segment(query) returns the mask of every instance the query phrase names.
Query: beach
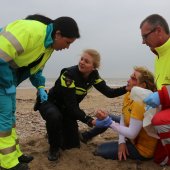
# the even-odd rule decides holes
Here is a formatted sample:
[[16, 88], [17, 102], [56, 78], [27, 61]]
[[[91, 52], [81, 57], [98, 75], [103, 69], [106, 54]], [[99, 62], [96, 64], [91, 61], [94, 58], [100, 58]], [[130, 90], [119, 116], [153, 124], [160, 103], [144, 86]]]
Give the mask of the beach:
[[[20, 143], [22, 150], [25, 154], [29, 154], [34, 156], [34, 160], [29, 164], [30, 170], [105, 170], [154, 170], [166, 170], [170, 169], [169, 167], [161, 167], [154, 163], [152, 160], [143, 162], [139, 161], [131, 160], [122, 161], [112, 160], [107, 160], [103, 158], [93, 155], [93, 152], [98, 145], [106, 141], [114, 140], [118, 140], [118, 134], [109, 129], [105, 132], [97, 136], [90, 141], [86, 144], [82, 143], [80, 149], [77, 148], [75, 149], [61, 151], [61, 155], [59, 160], [52, 162], [48, 161], [47, 157], [49, 145], [46, 136], [45, 121], [41, 117], [38, 111], [34, 112], [33, 107], [35, 102], [36, 94], [36, 89], [17, 89], [17, 111], [16, 109], [17, 124], [16, 126], [19, 137]], [[108, 98], [103, 95], [94, 89], [93, 88], [82, 102], [81, 102], [80, 106], [88, 115], [94, 116], [94, 111], [100, 108], [104, 109], [111, 113], [119, 115], [121, 114], [123, 96], [115, 98]], [[85, 124], [78, 122], [80, 131], [84, 131], [90, 128]]]

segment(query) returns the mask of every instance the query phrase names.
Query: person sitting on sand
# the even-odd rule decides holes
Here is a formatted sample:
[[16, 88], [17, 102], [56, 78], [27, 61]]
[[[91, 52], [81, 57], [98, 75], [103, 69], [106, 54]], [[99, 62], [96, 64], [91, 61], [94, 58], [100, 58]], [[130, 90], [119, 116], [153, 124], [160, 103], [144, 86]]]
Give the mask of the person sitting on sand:
[[96, 50], [92, 49], [86, 49], [82, 54], [78, 65], [67, 68], [62, 69], [59, 77], [56, 81], [54, 86], [49, 90], [48, 97], [49, 95], [48, 101], [40, 104], [37, 97], [37, 102], [35, 106], [35, 110], [39, 110], [41, 115], [46, 121], [46, 125], [48, 136], [48, 140], [50, 145], [48, 157], [49, 161], [56, 161], [59, 157], [59, 148], [65, 149], [78, 148], [80, 147], [80, 143], [78, 127], [77, 120], [79, 120], [84, 123], [85, 123], [91, 127], [93, 126], [93, 117], [89, 116], [79, 107], [79, 103], [82, 101], [89, 91], [93, 86], [99, 91], [106, 96], [111, 98], [119, 96], [124, 94], [127, 92], [125, 86], [118, 88], [110, 88], [103, 79], [101, 79], [99, 75], [98, 70], [100, 63], [100, 54]]
[[150, 71], [143, 67], [134, 67], [134, 71], [130, 77], [127, 84], [126, 89], [128, 92], [125, 94], [123, 102], [122, 115], [118, 116], [106, 117], [106, 113], [100, 110], [99, 109], [97, 118], [96, 123], [96, 127], [90, 131], [93, 132], [86, 132], [86, 137], [89, 133], [91, 138], [104, 131], [109, 127], [115, 131], [119, 133], [119, 141], [112, 141], [104, 143], [98, 146], [94, 153], [95, 155], [103, 157], [107, 159], [111, 159], [115, 160], [116, 159], [120, 160], [129, 158], [139, 160], [147, 160], [152, 158], [157, 143], [157, 139], [152, 137], [147, 134], [143, 127], [143, 122], [145, 110], [145, 106], [144, 103], [134, 102], [130, 97], [131, 90], [134, 86], [138, 86], [144, 88], [145, 88], [155, 92], [156, 88], [154, 81], [154, 76]]

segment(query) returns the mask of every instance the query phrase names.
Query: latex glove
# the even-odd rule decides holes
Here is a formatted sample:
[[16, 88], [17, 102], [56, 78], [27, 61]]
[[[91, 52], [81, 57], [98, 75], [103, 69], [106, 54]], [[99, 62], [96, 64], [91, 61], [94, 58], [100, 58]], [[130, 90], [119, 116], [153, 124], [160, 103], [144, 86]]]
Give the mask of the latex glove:
[[99, 128], [105, 128], [109, 127], [112, 123], [112, 119], [108, 116], [106, 118], [102, 120], [98, 119], [96, 119], [96, 121], [95, 126]]
[[38, 90], [38, 94], [40, 98], [41, 102], [42, 104], [43, 102], [48, 100], [48, 96], [44, 88], [39, 88]]
[[145, 103], [150, 106], [154, 108], [158, 107], [160, 104], [160, 100], [158, 92], [155, 92], [151, 94], [143, 100], [144, 102]]

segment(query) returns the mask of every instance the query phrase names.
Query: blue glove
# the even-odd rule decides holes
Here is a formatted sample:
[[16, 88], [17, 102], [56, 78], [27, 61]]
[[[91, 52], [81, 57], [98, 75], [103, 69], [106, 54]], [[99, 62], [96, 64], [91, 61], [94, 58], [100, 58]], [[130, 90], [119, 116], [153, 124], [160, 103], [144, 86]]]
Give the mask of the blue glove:
[[144, 102], [145, 103], [150, 106], [154, 108], [158, 107], [160, 104], [160, 100], [158, 92], [155, 92], [153, 93], [147, 97], [143, 100]]
[[45, 90], [43, 89], [45, 88], [39, 88], [38, 90], [38, 94], [40, 98], [41, 102], [42, 104], [43, 102], [48, 100], [48, 96]]
[[108, 115], [106, 118], [102, 120], [96, 119], [96, 123], [95, 126], [99, 128], [107, 128], [112, 124], [112, 120]]

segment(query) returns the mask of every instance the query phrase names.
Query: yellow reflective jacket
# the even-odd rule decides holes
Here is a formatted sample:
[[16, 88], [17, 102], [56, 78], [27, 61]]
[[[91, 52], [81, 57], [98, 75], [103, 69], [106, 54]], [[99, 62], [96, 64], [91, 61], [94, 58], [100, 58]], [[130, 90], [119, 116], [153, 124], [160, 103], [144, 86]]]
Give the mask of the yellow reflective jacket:
[[47, 25], [44, 24], [40, 22], [31, 20], [17, 20], [8, 25], [3, 30], [0, 34], [0, 53], [4, 60], [10, 63], [11, 68], [16, 68], [26, 66], [36, 61], [43, 55], [43, 57], [41, 61], [36, 65], [30, 69], [30, 74], [34, 74], [43, 67], [53, 51], [54, 50], [50, 47], [45, 47], [46, 38], [47, 38], [46, 34], [47, 30]]
[[156, 48], [155, 49], [158, 54], [159, 55], [155, 57], [155, 78], [157, 86], [157, 89], [160, 90], [163, 85], [170, 85], [170, 57], [169, 59], [170, 55], [170, 39], [168, 39], [168, 41], [161, 46]]

